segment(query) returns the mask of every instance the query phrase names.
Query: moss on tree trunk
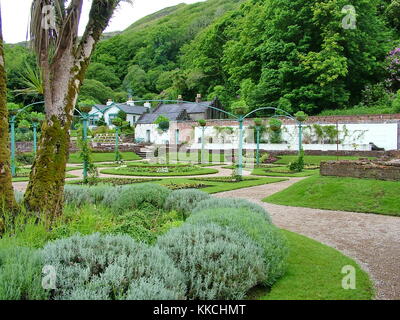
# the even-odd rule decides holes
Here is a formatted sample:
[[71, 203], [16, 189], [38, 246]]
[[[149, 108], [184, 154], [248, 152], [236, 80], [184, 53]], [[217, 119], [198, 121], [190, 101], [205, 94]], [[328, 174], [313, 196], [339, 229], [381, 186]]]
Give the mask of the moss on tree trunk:
[[8, 117], [8, 112], [6, 102], [6, 74], [4, 66], [4, 56], [2, 35], [1, 28], [1, 15], [0, 18], [0, 232], [1, 234], [3, 223], [3, 215], [5, 210], [9, 211], [13, 211], [17, 206], [15, 201], [12, 183], [12, 178], [10, 164], [10, 149]]
[[62, 214], [63, 204], [63, 191], [65, 180], [65, 169], [69, 154], [69, 142], [70, 138], [68, 130], [69, 124], [62, 125], [60, 121], [53, 115], [50, 121], [46, 121], [42, 127], [42, 133], [37, 154], [30, 176], [30, 182], [25, 194], [25, 204], [30, 211], [46, 213], [47, 218], [52, 220]]

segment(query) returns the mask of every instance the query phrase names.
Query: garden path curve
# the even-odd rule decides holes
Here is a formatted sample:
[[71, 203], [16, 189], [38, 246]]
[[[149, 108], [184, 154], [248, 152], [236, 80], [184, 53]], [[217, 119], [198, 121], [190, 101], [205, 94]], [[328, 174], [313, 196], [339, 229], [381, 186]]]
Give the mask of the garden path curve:
[[261, 201], [266, 197], [285, 189], [304, 178], [292, 178], [287, 181], [225, 192], [216, 194], [217, 197], [245, 198], [262, 206], [269, 212], [275, 224], [280, 227], [309, 237], [335, 248], [356, 260], [371, 276], [375, 284], [376, 292], [376, 299], [400, 299], [400, 218], [396, 217], [370, 214], [292, 207], [270, 204]]

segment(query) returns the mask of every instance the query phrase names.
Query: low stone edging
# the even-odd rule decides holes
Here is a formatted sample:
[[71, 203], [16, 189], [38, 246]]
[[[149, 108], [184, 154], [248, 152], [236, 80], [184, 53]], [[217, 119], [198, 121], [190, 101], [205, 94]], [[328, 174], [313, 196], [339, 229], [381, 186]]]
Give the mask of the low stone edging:
[[400, 162], [367, 161], [327, 161], [325, 162], [321, 162], [320, 171], [322, 176], [350, 177], [357, 178], [372, 179], [390, 181], [400, 181]]

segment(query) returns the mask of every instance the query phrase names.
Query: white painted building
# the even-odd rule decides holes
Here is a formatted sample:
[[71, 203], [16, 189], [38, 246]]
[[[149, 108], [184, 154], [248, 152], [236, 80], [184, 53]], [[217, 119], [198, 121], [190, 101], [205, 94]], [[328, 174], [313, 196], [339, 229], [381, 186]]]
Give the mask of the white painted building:
[[[312, 125], [303, 127], [303, 150], [332, 151], [372, 151], [372, 144], [378, 147], [387, 150], [398, 150], [400, 145], [400, 121], [381, 122], [383, 123], [354, 123], [338, 124], [340, 144], [328, 140], [321, 141], [313, 131]], [[171, 121], [170, 128], [167, 132], [161, 132], [156, 124], [141, 124], [136, 126], [136, 140], [139, 142], [149, 142], [155, 144], [164, 144], [167, 142], [173, 144], [186, 142], [191, 149], [201, 149], [202, 128], [197, 123], [188, 121]], [[210, 150], [228, 150], [238, 148], [239, 127], [231, 122], [224, 123], [220, 122], [216, 123], [209, 119], [210, 126], [205, 127], [205, 138], [206, 148]], [[299, 149], [298, 126], [288, 124], [282, 126], [282, 143], [278, 144], [266, 143], [269, 139], [268, 134], [261, 137], [261, 141], [260, 148], [264, 150], [279, 151], [294, 151]], [[249, 129], [249, 125], [245, 125], [244, 144], [244, 149], [255, 149], [254, 133]], [[325, 123], [320, 126], [336, 126], [336, 124]], [[229, 129], [225, 132], [220, 129], [225, 127]]]
[[[399, 145], [398, 136], [399, 124], [395, 122], [390, 123], [372, 123], [342, 124], [338, 124], [340, 144], [317, 141], [315, 137], [307, 141], [307, 137], [309, 128], [303, 127], [303, 150], [309, 150], [332, 151], [340, 150], [338, 151], [371, 151], [372, 147], [371, 143], [386, 150], [397, 150]], [[207, 143], [206, 147], [211, 150], [230, 149], [237, 148], [238, 142], [238, 134], [239, 130], [238, 126], [229, 126], [235, 131], [231, 134], [225, 133], [221, 134], [213, 127], [205, 127], [205, 139]], [[261, 143], [260, 148], [264, 150], [283, 151], [294, 150], [298, 150], [299, 146], [299, 130], [297, 126], [293, 125], [284, 125], [282, 128], [282, 137], [283, 143], [278, 144], [266, 143]], [[256, 145], [252, 134], [253, 130], [245, 126], [245, 138], [244, 149], [255, 149]], [[199, 126], [195, 128], [194, 143], [190, 146], [194, 149], [201, 149], [201, 144], [202, 130]], [[267, 139], [264, 135], [261, 140]]]
[[106, 105], [95, 105], [89, 113], [90, 118], [89, 122], [89, 126], [91, 129], [97, 127], [97, 122], [103, 117], [106, 124], [111, 128], [113, 128], [112, 120], [117, 117], [119, 112], [121, 111], [125, 112], [127, 116], [127, 120], [131, 126], [134, 126], [142, 115], [148, 112], [151, 106], [150, 104], [145, 104], [145, 106], [136, 106], [134, 101], [129, 101], [124, 104], [118, 104], [111, 101], [108, 101]]

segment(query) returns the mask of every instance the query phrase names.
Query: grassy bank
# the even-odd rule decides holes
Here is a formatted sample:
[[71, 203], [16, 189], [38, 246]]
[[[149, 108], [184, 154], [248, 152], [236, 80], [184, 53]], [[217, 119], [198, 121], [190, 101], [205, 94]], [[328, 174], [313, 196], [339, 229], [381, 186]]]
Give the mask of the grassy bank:
[[[308, 238], [298, 234], [287, 231], [284, 232], [289, 242], [290, 253], [288, 263], [288, 269], [284, 277], [279, 280], [272, 288], [268, 294], [261, 296], [261, 300], [371, 300], [374, 296], [374, 292], [372, 283], [367, 274], [358, 266], [356, 262], [340, 253], [339, 251]], [[353, 266], [356, 271], [356, 290], [344, 290], [342, 286], [342, 280], [345, 275], [341, 273], [343, 266]]]
[[283, 205], [333, 210], [371, 213], [400, 216], [400, 183], [396, 182], [364, 179], [314, 176], [299, 182], [284, 190], [269, 197], [263, 200], [266, 202]]

